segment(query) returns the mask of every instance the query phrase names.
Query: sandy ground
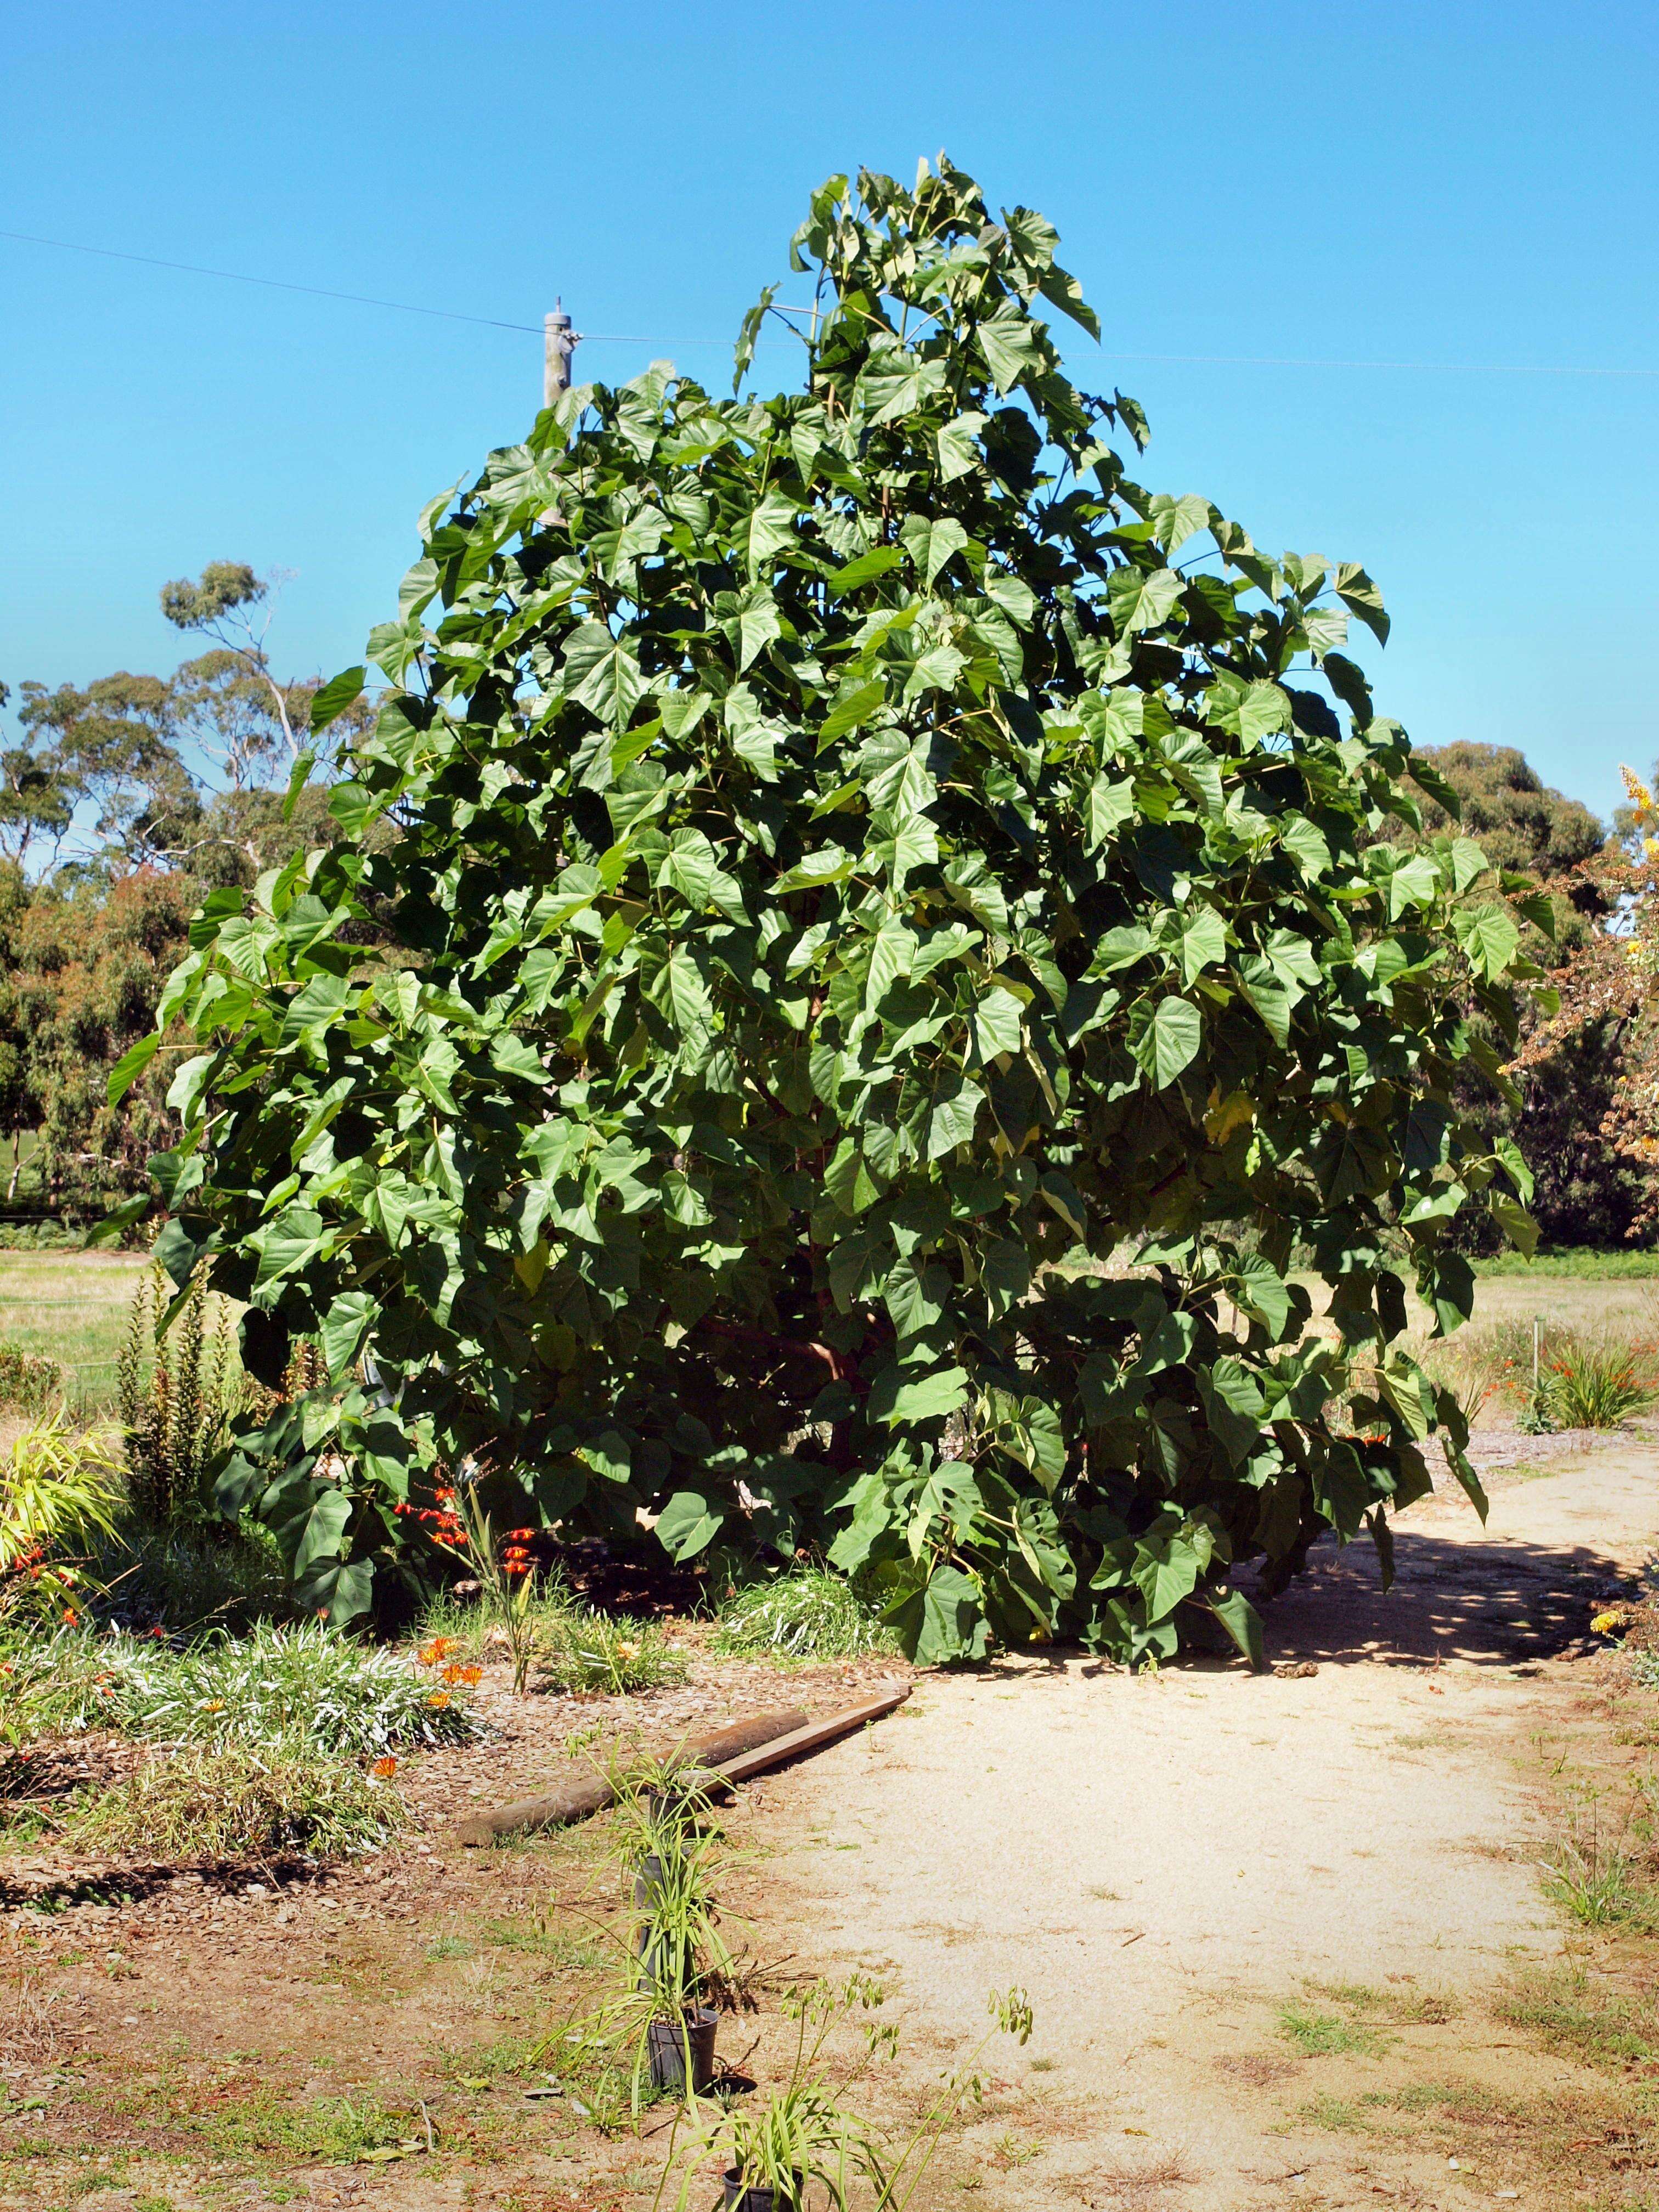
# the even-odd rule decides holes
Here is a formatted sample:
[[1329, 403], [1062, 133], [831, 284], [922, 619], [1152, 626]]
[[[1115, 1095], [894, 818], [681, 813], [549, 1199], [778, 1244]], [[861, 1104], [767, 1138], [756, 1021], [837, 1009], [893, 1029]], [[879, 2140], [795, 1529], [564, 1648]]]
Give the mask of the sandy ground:
[[958, 2187], [1001, 2208], [1063, 2203], [1224, 2212], [1255, 2205], [1468, 2205], [1518, 2178], [1410, 2142], [1353, 2142], [1300, 2120], [1311, 2090], [1330, 2082], [1284, 2035], [1279, 2012], [1340, 1984], [1365, 1984], [1396, 2014], [1393, 2049], [1427, 2068], [1546, 2093], [1571, 2087], [1571, 2067], [1532, 2051], [1470, 2003], [1518, 1965], [1559, 1957], [1564, 1928], [1540, 1890], [1540, 1766], [1570, 1697], [1592, 1595], [1641, 1561], [1659, 1524], [1659, 1451], [1628, 1443], [1576, 1459], [1550, 1478], [1500, 1479], [1486, 1530], [1461, 1498], [1429, 1500], [1401, 1524], [1397, 1586], [1384, 1596], [1369, 1544], [1331, 1555], [1271, 1613], [1270, 1656], [1316, 1673], [1253, 1677], [1231, 1666], [1134, 1678], [1082, 1661], [1006, 1662], [981, 1675], [925, 1679], [904, 1716], [773, 1784], [760, 1831], [774, 1846], [777, 1930], [811, 1929], [810, 1957], [826, 1972], [854, 1965], [883, 1973], [932, 2057], [978, 2040], [989, 1990], [1024, 1984], [1038, 2015], [1031, 2045], [996, 2063], [1026, 2093], [1017, 2128], [988, 2119], [960, 2144]]

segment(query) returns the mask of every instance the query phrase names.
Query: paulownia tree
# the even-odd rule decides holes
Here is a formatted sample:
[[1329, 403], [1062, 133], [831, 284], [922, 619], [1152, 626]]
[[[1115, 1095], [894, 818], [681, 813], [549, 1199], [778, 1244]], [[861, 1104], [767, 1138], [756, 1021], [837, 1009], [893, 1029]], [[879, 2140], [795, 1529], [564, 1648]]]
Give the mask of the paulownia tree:
[[[1256, 1621], [1231, 1576], [1251, 1559], [1282, 1581], [1322, 1530], [1347, 1540], [1425, 1492], [1431, 1433], [1476, 1500], [1458, 1408], [1407, 1356], [1400, 1246], [1443, 1328], [1468, 1313], [1473, 1284], [1445, 1231], [1475, 1201], [1525, 1238], [1525, 1165], [1470, 1141], [1452, 1102], [1458, 1063], [1496, 1060], [1462, 1015], [1472, 999], [1510, 1035], [1521, 878], [1471, 907], [1485, 856], [1452, 834], [1417, 850], [1379, 837], [1418, 783], [1456, 806], [1341, 652], [1349, 613], [1386, 635], [1379, 594], [1361, 568], [1266, 554], [1205, 499], [1148, 495], [1106, 439], [1145, 437], [1139, 407], [1071, 384], [1037, 308], [1097, 328], [1041, 216], [989, 213], [974, 181], [943, 161], [908, 191], [878, 174], [827, 182], [795, 239], [791, 266], [814, 290], [800, 390], [720, 400], [660, 364], [621, 389], [580, 386], [422, 519], [422, 551], [369, 651], [393, 688], [329, 803], [353, 842], [207, 901], [161, 1012], [197, 1036], [171, 1087], [185, 1135], [155, 1166], [172, 1217], [158, 1249], [181, 1288], [199, 1266], [247, 1311], [246, 1364], [275, 1381], [297, 1339], [319, 1344], [333, 1380], [240, 1442], [218, 1494], [277, 1529], [307, 1600], [344, 1617], [370, 1603], [375, 1567], [411, 1558], [406, 1502], [448, 1471], [521, 1487], [512, 1513], [696, 1553], [717, 1540], [788, 1549], [810, 1540], [872, 1579], [924, 1658], [1062, 1632], [1125, 1658], [1167, 1654], [1206, 1609], [1253, 1653]], [[1328, 1286], [1333, 1328], [1313, 1333], [1294, 1254]], [[356, 697], [361, 669], [325, 689], [312, 728]], [[769, 311], [770, 289], [743, 326], [739, 384]]]

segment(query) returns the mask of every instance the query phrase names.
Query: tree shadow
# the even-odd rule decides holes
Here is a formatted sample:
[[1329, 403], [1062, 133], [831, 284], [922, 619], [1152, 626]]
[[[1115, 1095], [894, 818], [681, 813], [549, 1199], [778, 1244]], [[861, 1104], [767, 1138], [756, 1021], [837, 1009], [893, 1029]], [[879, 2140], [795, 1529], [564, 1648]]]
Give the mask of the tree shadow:
[[1261, 1601], [1270, 1661], [1427, 1665], [1451, 1661], [1509, 1668], [1586, 1648], [1592, 1601], [1621, 1583], [1622, 1571], [1613, 1559], [1585, 1547], [1553, 1547], [1490, 1535], [1476, 1545], [1425, 1530], [1396, 1528], [1395, 1584], [1384, 1590], [1379, 1559], [1369, 1540], [1316, 1549], [1304, 1576], [1274, 1600]]

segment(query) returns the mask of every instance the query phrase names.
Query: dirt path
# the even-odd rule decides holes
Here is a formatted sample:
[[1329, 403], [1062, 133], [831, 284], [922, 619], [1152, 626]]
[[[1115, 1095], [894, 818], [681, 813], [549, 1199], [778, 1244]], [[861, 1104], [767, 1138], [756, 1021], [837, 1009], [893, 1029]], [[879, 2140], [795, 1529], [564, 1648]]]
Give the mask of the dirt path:
[[1507, 1974], [1561, 1955], [1564, 1925], [1540, 1891], [1540, 1742], [1559, 1727], [1584, 1668], [1573, 1656], [1595, 1592], [1641, 1562], [1659, 1525], [1659, 1451], [1621, 1445], [1542, 1479], [1500, 1480], [1486, 1531], [1462, 1500], [1431, 1500], [1401, 1523], [1397, 1587], [1383, 1595], [1369, 1544], [1329, 1557], [1271, 1614], [1271, 1656], [1317, 1666], [1311, 1677], [1252, 1676], [1223, 1667], [1133, 1678], [1074, 1659], [923, 1681], [904, 1717], [771, 1785], [758, 1829], [775, 1846], [773, 1933], [828, 1969], [854, 1964], [882, 1972], [915, 2021], [924, 2063], [979, 2036], [988, 1990], [1024, 1984], [1039, 2021], [1029, 2050], [1003, 2058], [1004, 2094], [952, 2150], [957, 2187], [996, 2207], [1071, 2203], [1236, 2212], [1247, 2206], [1555, 2201], [1489, 2129], [1462, 2158], [1446, 2148], [1447, 2081], [1474, 2098], [1573, 2094], [1576, 2068], [1520, 2039], [1486, 2002]]

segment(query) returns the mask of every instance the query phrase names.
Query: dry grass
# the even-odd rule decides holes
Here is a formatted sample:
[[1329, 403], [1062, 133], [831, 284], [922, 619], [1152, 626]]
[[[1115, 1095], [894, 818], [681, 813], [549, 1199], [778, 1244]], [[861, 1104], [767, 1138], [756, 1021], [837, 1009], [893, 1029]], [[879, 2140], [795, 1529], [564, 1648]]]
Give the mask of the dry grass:
[[1090, 2188], [1103, 2192], [1107, 2200], [1123, 2212], [1153, 2212], [1166, 2191], [1195, 2185], [1202, 2178], [1191, 2166], [1184, 2151], [1149, 2154], [1144, 2160], [1097, 2166], [1085, 2179]]
[[63, 1992], [42, 1988], [39, 1975], [25, 1972], [0, 1998], [0, 2068], [9, 2073], [16, 2069], [37, 2071], [49, 2066], [58, 2057], [62, 2045], [58, 2009]]

